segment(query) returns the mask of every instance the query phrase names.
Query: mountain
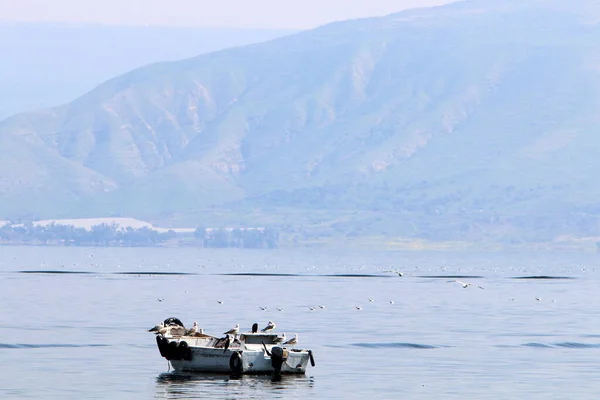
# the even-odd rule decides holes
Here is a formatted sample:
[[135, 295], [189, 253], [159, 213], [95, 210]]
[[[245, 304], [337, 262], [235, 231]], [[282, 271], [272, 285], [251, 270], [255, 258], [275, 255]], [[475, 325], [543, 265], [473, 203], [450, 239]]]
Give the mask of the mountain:
[[0, 92], [4, 94], [0, 100], [0, 118], [5, 118], [13, 114], [58, 104], [64, 104], [110, 78], [153, 62], [178, 60], [230, 47], [261, 42], [295, 32], [286, 30], [235, 29], [119, 26], [84, 24], [50, 23], [12, 23], [0, 21], [0, 51], [3, 61], [0, 65]]
[[320, 234], [397, 235], [442, 239], [533, 241], [553, 239], [561, 235], [589, 236], [600, 235], [600, 186], [593, 175], [600, 167], [598, 129], [600, 116], [600, 8], [595, 0], [583, 0], [573, 4], [549, 0], [471, 0], [428, 9], [416, 9], [384, 17], [340, 22], [263, 43], [214, 52], [182, 61], [153, 64], [109, 80], [83, 96], [61, 107], [13, 116], [0, 123], [0, 137], [16, 149], [4, 152], [1, 162], [24, 167], [1, 169], [0, 207], [8, 216], [30, 213], [51, 217], [51, 209], [70, 217], [111, 214], [217, 224], [267, 222], [306, 228]]

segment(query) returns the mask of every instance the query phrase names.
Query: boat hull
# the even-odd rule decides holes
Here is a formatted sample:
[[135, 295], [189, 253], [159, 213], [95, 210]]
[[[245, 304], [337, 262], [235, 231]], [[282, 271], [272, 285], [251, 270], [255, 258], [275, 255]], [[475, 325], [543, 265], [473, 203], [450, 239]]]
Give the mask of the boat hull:
[[[214, 339], [176, 338], [167, 338], [159, 337], [157, 341], [161, 355], [168, 359], [174, 371], [187, 372], [202, 372], [244, 374], [269, 374], [275, 371], [272, 360], [271, 353], [275, 346], [273, 344], [264, 346], [256, 344], [238, 343], [227, 348], [219, 347], [214, 347]], [[290, 348], [282, 348], [285, 355], [282, 360], [280, 373], [287, 374], [305, 374], [312, 353], [308, 350], [302, 350]]]
[[[211, 372], [232, 373], [231, 358], [237, 351], [241, 360], [241, 373], [246, 374], [271, 374], [274, 370], [270, 357], [264, 351], [242, 350], [229, 350], [205, 348], [191, 348], [192, 352], [192, 360], [170, 360], [171, 365], [174, 370], [184, 372]], [[283, 363], [281, 369], [281, 373], [290, 374], [305, 374], [308, 364], [310, 358], [308, 352], [289, 352], [288, 358]]]

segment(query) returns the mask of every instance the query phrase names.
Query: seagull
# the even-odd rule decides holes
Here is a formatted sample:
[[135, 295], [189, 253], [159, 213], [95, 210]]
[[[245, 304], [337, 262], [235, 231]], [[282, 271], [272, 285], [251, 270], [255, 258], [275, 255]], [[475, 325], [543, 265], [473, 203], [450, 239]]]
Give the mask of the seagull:
[[277, 311], [283, 311], [283, 308], [277, 308]]
[[223, 304], [223, 301], [221, 300], [217, 300], [218, 305], [219, 304]]
[[355, 306], [355, 307], [357, 310], [361, 310], [363, 309], [359, 306]]
[[369, 302], [374, 302], [374, 299], [370, 298], [369, 299], [368, 298]]
[[269, 321], [266, 327], [261, 330], [261, 332], [266, 332], [272, 330], [276, 327], [276, 324], [274, 322], [270, 321]]
[[326, 307], [323, 305], [319, 305], [320, 310], [321, 309], [325, 309]]
[[198, 325], [196, 321], [195, 322], [194, 320], [193, 325], [187, 332], [186, 335], [187, 335], [191, 336], [198, 332]]
[[267, 310], [267, 307], [260, 306], [259, 308], [263, 311]]
[[224, 348], [223, 353], [227, 352], [226, 351], [229, 347], [231, 342], [230, 339], [229, 335], [227, 335], [224, 345]]
[[390, 304], [394, 304], [394, 301], [392, 300], [390, 300]]
[[181, 336], [185, 335], [186, 331], [184, 327], [179, 325], [174, 325], [167, 327], [167, 329], [166, 329], [171, 336]]
[[470, 286], [474, 286], [481, 289], [485, 289], [481, 286], [476, 284], [463, 282], [458, 280], [452, 280], [447, 282], [452, 283], [456, 283], [460, 284], [463, 288], [466, 288]]
[[297, 344], [298, 342], [298, 334], [296, 333], [293, 338], [283, 343], [284, 345], [288, 345], [293, 346]]
[[282, 333], [282, 335], [277, 337], [274, 339], [274, 343], [281, 343], [285, 341], [286, 339], [286, 334], [284, 333]]
[[148, 332], [154, 332], [158, 334], [162, 328], [163, 329], [165, 327], [163, 322], [160, 323], [154, 327], [148, 330]]
[[236, 324], [234, 328], [231, 329], [224, 333], [224, 334], [229, 335], [237, 335], [239, 332], [239, 324]]
[[159, 302], [163, 302], [164, 300], [164, 298], [159, 298], [157, 299]]
[[382, 271], [384, 272], [395, 273], [399, 276], [397, 277], [401, 277], [405, 274], [403, 272], [396, 270], [388, 270], [386, 271]]

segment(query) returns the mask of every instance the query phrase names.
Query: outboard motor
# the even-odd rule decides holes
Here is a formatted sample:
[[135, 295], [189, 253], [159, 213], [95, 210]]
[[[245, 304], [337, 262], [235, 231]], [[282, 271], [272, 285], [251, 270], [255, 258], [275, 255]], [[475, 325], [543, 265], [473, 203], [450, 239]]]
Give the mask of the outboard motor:
[[258, 331], [258, 327], [259, 327], [258, 323], [254, 323], [252, 326], [252, 333], [257, 333]]
[[288, 359], [288, 350], [281, 347], [273, 347], [271, 350], [271, 363], [274, 370], [272, 377], [272, 381], [277, 381], [281, 380], [281, 371], [283, 363]]

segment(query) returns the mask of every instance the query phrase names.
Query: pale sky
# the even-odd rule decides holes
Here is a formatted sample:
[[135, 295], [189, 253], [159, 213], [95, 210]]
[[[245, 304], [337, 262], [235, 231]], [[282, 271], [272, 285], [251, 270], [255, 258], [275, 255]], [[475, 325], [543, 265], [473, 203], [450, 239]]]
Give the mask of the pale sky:
[[209, 0], [21, 0], [0, 0], [0, 20], [9, 21], [38, 21], [96, 23], [126, 25], [152, 25], [243, 28], [288, 29], [306, 29], [334, 21], [389, 14], [409, 8], [434, 6], [449, 3], [454, 0]]

